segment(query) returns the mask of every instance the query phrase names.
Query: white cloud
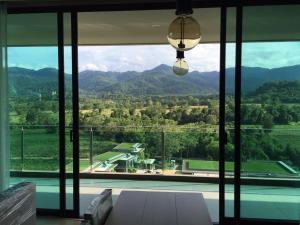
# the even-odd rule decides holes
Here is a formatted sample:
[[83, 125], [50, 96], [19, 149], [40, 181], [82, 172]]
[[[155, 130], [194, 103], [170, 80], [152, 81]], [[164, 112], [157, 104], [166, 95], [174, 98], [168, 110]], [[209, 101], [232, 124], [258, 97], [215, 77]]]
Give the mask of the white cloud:
[[[118, 71], [142, 71], [151, 69], [161, 64], [173, 65], [176, 59], [176, 50], [169, 45], [133, 45], [129, 46], [79, 46], [79, 71], [85, 70]], [[271, 68], [300, 64], [300, 55], [295, 53], [300, 51], [300, 42], [272, 42], [270, 43], [243, 43], [242, 54], [242, 61], [244, 66]], [[8, 65], [34, 69], [39, 69], [47, 67], [58, 68], [58, 58], [57, 48], [53, 47], [8, 47]], [[189, 65], [191, 71], [195, 70], [202, 71], [219, 71], [219, 61], [220, 57], [219, 52], [219, 44], [200, 44], [197, 47], [185, 53], [186, 59]], [[227, 44], [226, 59], [226, 67], [235, 67], [235, 44]], [[65, 69], [69, 74], [71, 71], [71, 53], [70, 48], [66, 48]]]
[[[84, 70], [90, 64], [98, 66], [98, 62], [106, 66], [107, 70], [123, 72], [126, 71], [142, 71], [151, 69], [161, 64], [166, 64], [172, 66], [176, 60], [176, 53], [175, 49], [168, 45], [141, 45], [137, 46], [85, 46], [79, 47], [79, 66], [80, 70]], [[219, 70], [219, 45], [213, 44], [200, 44], [200, 45], [186, 53], [186, 60], [190, 66], [190, 70], [206, 71]]]
[[81, 71], [86, 70], [102, 71], [107, 72], [108, 70], [107, 66], [103, 65], [98, 65], [91, 63], [89, 63], [85, 65], [82, 66], [84, 67], [80, 67], [80, 69]]
[[243, 44], [243, 54], [242, 61], [244, 65], [256, 67], [260, 67], [269, 68], [289, 66], [291, 65], [300, 64], [300, 56], [294, 53], [300, 51], [300, 46], [299, 42], [272, 42], [268, 43], [264, 43], [247, 43]]
[[201, 45], [201, 44], [186, 53], [186, 59], [189, 65], [191, 71], [195, 70], [200, 71], [218, 71], [219, 69], [219, 64], [220, 56], [219, 52], [220, 48], [219, 44], [205, 44]]

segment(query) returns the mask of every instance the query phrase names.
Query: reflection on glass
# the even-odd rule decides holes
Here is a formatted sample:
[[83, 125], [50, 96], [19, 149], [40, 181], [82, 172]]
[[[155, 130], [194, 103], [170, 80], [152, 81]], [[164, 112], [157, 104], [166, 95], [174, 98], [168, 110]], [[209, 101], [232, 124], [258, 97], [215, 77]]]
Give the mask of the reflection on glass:
[[[300, 152], [298, 141], [299, 135], [299, 98], [300, 62], [294, 53], [300, 46], [298, 42], [292, 41], [295, 34], [293, 29], [283, 34], [280, 30], [284, 27], [290, 27], [292, 15], [296, 15], [295, 9], [299, 10], [299, 6], [272, 6], [268, 7], [245, 7], [244, 21], [245, 25], [244, 30], [243, 56], [241, 111], [241, 174], [242, 178], [241, 197], [241, 214], [243, 218], [257, 218], [299, 221], [299, 194], [299, 190]], [[251, 19], [256, 15], [261, 16], [262, 23], [256, 23]], [[255, 36], [251, 31], [254, 25], [257, 30], [264, 30]], [[275, 26], [279, 27], [272, 34], [267, 32]], [[253, 38], [257, 42], [246, 42]], [[289, 13], [285, 15], [281, 14], [283, 10]], [[257, 182], [249, 182], [253, 179], [257, 179]], [[280, 20], [280, 24], [274, 20]]]
[[[36, 204], [37, 208], [59, 209], [59, 179], [58, 181], [59, 167], [58, 106], [58, 70], [57, 27], [56, 14], [46, 14], [12, 14], [8, 15], [8, 41], [9, 45], [8, 49], [9, 103], [9, 114], [11, 133], [11, 185], [24, 181], [34, 182], [37, 186]], [[21, 172], [22, 176], [18, 177]], [[31, 26], [35, 24], [38, 26]]]

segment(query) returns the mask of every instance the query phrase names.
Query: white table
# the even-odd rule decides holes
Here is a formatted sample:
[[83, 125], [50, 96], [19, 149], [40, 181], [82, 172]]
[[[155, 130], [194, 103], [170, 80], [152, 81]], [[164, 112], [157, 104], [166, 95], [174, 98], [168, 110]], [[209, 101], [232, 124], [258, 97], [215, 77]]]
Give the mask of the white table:
[[198, 193], [174, 192], [160, 192], [138, 191], [122, 191], [105, 224], [106, 225], [212, 225], [212, 223], [204, 200], [202, 194]]

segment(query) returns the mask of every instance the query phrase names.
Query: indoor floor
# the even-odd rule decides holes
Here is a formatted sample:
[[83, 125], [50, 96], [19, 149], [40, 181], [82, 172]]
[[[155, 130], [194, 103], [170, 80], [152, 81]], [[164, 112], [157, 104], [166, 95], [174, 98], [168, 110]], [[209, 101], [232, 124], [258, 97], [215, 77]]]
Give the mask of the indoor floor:
[[[152, 181], [122, 180], [100, 179], [81, 179], [80, 184], [80, 212], [83, 214], [88, 205], [95, 196], [107, 188], [113, 189], [113, 201], [115, 203], [121, 191], [127, 189], [133, 190], [162, 191], [178, 191], [201, 192], [204, 197], [213, 222], [218, 222], [219, 218], [218, 213], [219, 199], [218, 184], [182, 182]], [[296, 219], [300, 210], [300, 188], [288, 187], [260, 186], [249, 185], [241, 187], [241, 197], [242, 201], [241, 208], [241, 214], [248, 217], [253, 217], [270, 218], [275, 216], [279, 219], [292, 218]], [[59, 204], [59, 197], [58, 192], [59, 188], [57, 179], [29, 178], [11, 178], [12, 184], [15, 184], [24, 180], [28, 181], [32, 181], [38, 184], [37, 189], [37, 207], [41, 207], [41, 205], [45, 203], [45, 199], [49, 199], [47, 202], [47, 208], [56, 208]], [[233, 185], [227, 185], [225, 190], [226, 192], [226, 216], [233, 216]], [[72, 184], [69, 179], [67, 182], [67, 208], [71, 208], [72, 198]]]

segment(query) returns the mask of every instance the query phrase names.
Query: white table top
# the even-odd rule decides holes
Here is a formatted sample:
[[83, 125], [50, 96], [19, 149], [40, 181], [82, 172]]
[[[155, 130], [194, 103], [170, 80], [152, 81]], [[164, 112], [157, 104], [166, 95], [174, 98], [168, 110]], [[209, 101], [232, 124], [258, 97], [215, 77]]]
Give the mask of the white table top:
[[105, 224], [106, 225], [212, 225], [212, 223], [204, 200], [202, 194], [198, 193], [176, 192], [160, 192], [138, 191], [122, 191]]

